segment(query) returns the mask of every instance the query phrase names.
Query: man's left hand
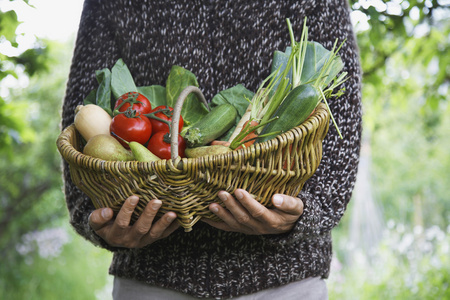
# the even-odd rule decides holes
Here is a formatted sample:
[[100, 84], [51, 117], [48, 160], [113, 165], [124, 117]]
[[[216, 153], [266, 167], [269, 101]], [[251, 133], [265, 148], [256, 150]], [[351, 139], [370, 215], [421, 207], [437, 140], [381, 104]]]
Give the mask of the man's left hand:
[[242, 189], [237, 189], [234, 193], [235, 198], [227, 192], [221, 191], [218, 195], [225, 205], [225, 208], [217, 203], [210, 204], [209, 208], [214, 214], [220, 218], [223, 222], [210, 220], [205, 218], [202, 220], [212, 226], [225, 231], [239, 232], [251, 235], [274, 234], [284, 233], [290, 231], [294, 226], [296, 222], [303, 212], [303, 203], [299, 198], [281, 194], [276, 194], [272, 196], [273, 208], [267, 208], [254, 199], [248, 192]]

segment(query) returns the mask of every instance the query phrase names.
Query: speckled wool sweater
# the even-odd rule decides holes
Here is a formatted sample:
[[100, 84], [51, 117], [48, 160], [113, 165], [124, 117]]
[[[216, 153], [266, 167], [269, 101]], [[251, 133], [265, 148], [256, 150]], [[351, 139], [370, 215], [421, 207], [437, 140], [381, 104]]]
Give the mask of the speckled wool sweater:
[[289, 17], [299, 40], [304, 17], [308, 16], [309, 37], [330, 49], [335, 39], [346, 42], [340, 52], [350, 79], [345, 83], [346, 94], [338, 99], [330, 100], [330, 105], [343, 136], [341, 141], [332, 125], [323, 145], [323, 159], [316, 173], [305, 185], [299, 196], [304, 202], [304, 212], [291, 232], [279, 235], [253, 236], [220, 231], [201, 222], [197, 223], [192, 232], [186, 233], [181, 229], [168, 237], [142, 249], [120, 249], [110, 247], [89, 228], [88, 217], [94, 208], [90, 201], [71, 181], [67, 165], [64, 166], [66, 200], [72, 224], [77, 232], [93, 243], [114, 252], [110, 273], [117, 276], [133, 279], [200, 297], [228, 298], [282, 285], [313, 276], [328, 277], [332, 252], [330, 231], [339, 223], [350, 198], [356, 177], [361, 135], [360, 70], [358, 52], [349, 17], [349, 7], [345, 0], [263, 1], [239, 0], [227, 1], [177, 0], [173, 1], [125, 0], [86, 0], [76, 43], [63, 109], [62, 127], [73, 123], [74, 109], [96, 85], [95, 71], [104, 68], [111, 68], [119, 58], [124, 58], [138, 86], [164, 84], [172, 65], [179, 65], [193, 72], [197, 78], [207, 100], [220, 91], [241, 83], [254, 92], [268, 74], [274, 49], [284, 50], [290, 41], [285, 19]]

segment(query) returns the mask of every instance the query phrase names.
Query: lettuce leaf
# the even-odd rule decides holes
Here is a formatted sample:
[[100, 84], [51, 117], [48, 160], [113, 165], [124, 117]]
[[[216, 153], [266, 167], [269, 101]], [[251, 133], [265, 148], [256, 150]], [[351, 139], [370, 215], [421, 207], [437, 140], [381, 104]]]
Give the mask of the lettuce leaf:
[[[196, 77], [193, 73], [179, 66], [175, 65], [172, 67], [166, 82], [166, 96], [167, 106], [174, 107], [179, 96], [182, 91], [188, 86], [194, 86], [199, 87]], [[185, 100], [182, 107], [181, 114], [183, 118], [186, 125], [193, 124], [200, 119], [209, 112], [206, 106], [197, 98], [195, 94], [190, 94]]]

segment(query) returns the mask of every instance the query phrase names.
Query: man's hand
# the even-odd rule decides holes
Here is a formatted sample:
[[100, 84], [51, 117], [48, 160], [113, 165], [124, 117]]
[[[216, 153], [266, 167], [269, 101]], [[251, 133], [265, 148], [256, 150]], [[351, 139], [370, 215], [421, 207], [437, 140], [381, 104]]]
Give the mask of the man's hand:
[[246, 191], [238, 188], [234, 193], [235, 197], [224, 191], [219, 192], [218, 196], [223, 202], [226, 208], [221, 207], [218, 203], [212, 203], [209, 207], [212, 212], [220, 218], [223, 222], [219, 222], [204, 218], [203, 221], [216, 228], [227, 231], [239, 232], [252, 235], [271, 234], [277, 234], [290, 231], [303, 212], [303, 202], [298, 198], [280, 194], [273, 195], [272, 200], [274, 207], [269, 209], [262, 205], [256, 200]]
[[136, 248], [140, 248], [152, 243], [169, 235], [179, 227], [178, 222], [173, 222], [176, 218], [175, 212], [168, 212], [153, 224], [153, 221], [162, 203], [160, 200], [155, 199], [149, 202], [136, 222], [130, 227], [131, 216], [139, 200], [138, 196], [130, 196], [125, 202], [114, 220], [113, 219], [113, 211], [109, 208], [101, 208], [93, 211], [89, 218], [89, 224], [94, 231], [110, 245], [115, 247]]

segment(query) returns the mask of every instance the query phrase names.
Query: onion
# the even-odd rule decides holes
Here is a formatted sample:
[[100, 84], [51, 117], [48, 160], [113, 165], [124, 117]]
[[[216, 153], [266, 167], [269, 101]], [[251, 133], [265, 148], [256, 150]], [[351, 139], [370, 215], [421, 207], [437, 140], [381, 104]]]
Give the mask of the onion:
[[74, 123], [76, 128], [83, 138], [87, 141], [94, 136], [101, 134], [105, 134], [110, 135], [110, 124], [112, 120], [111, 116], [102, 108], [94, 104], [89, 104], [84, 106], [79, 104], [75, 110], [75, 116]]

